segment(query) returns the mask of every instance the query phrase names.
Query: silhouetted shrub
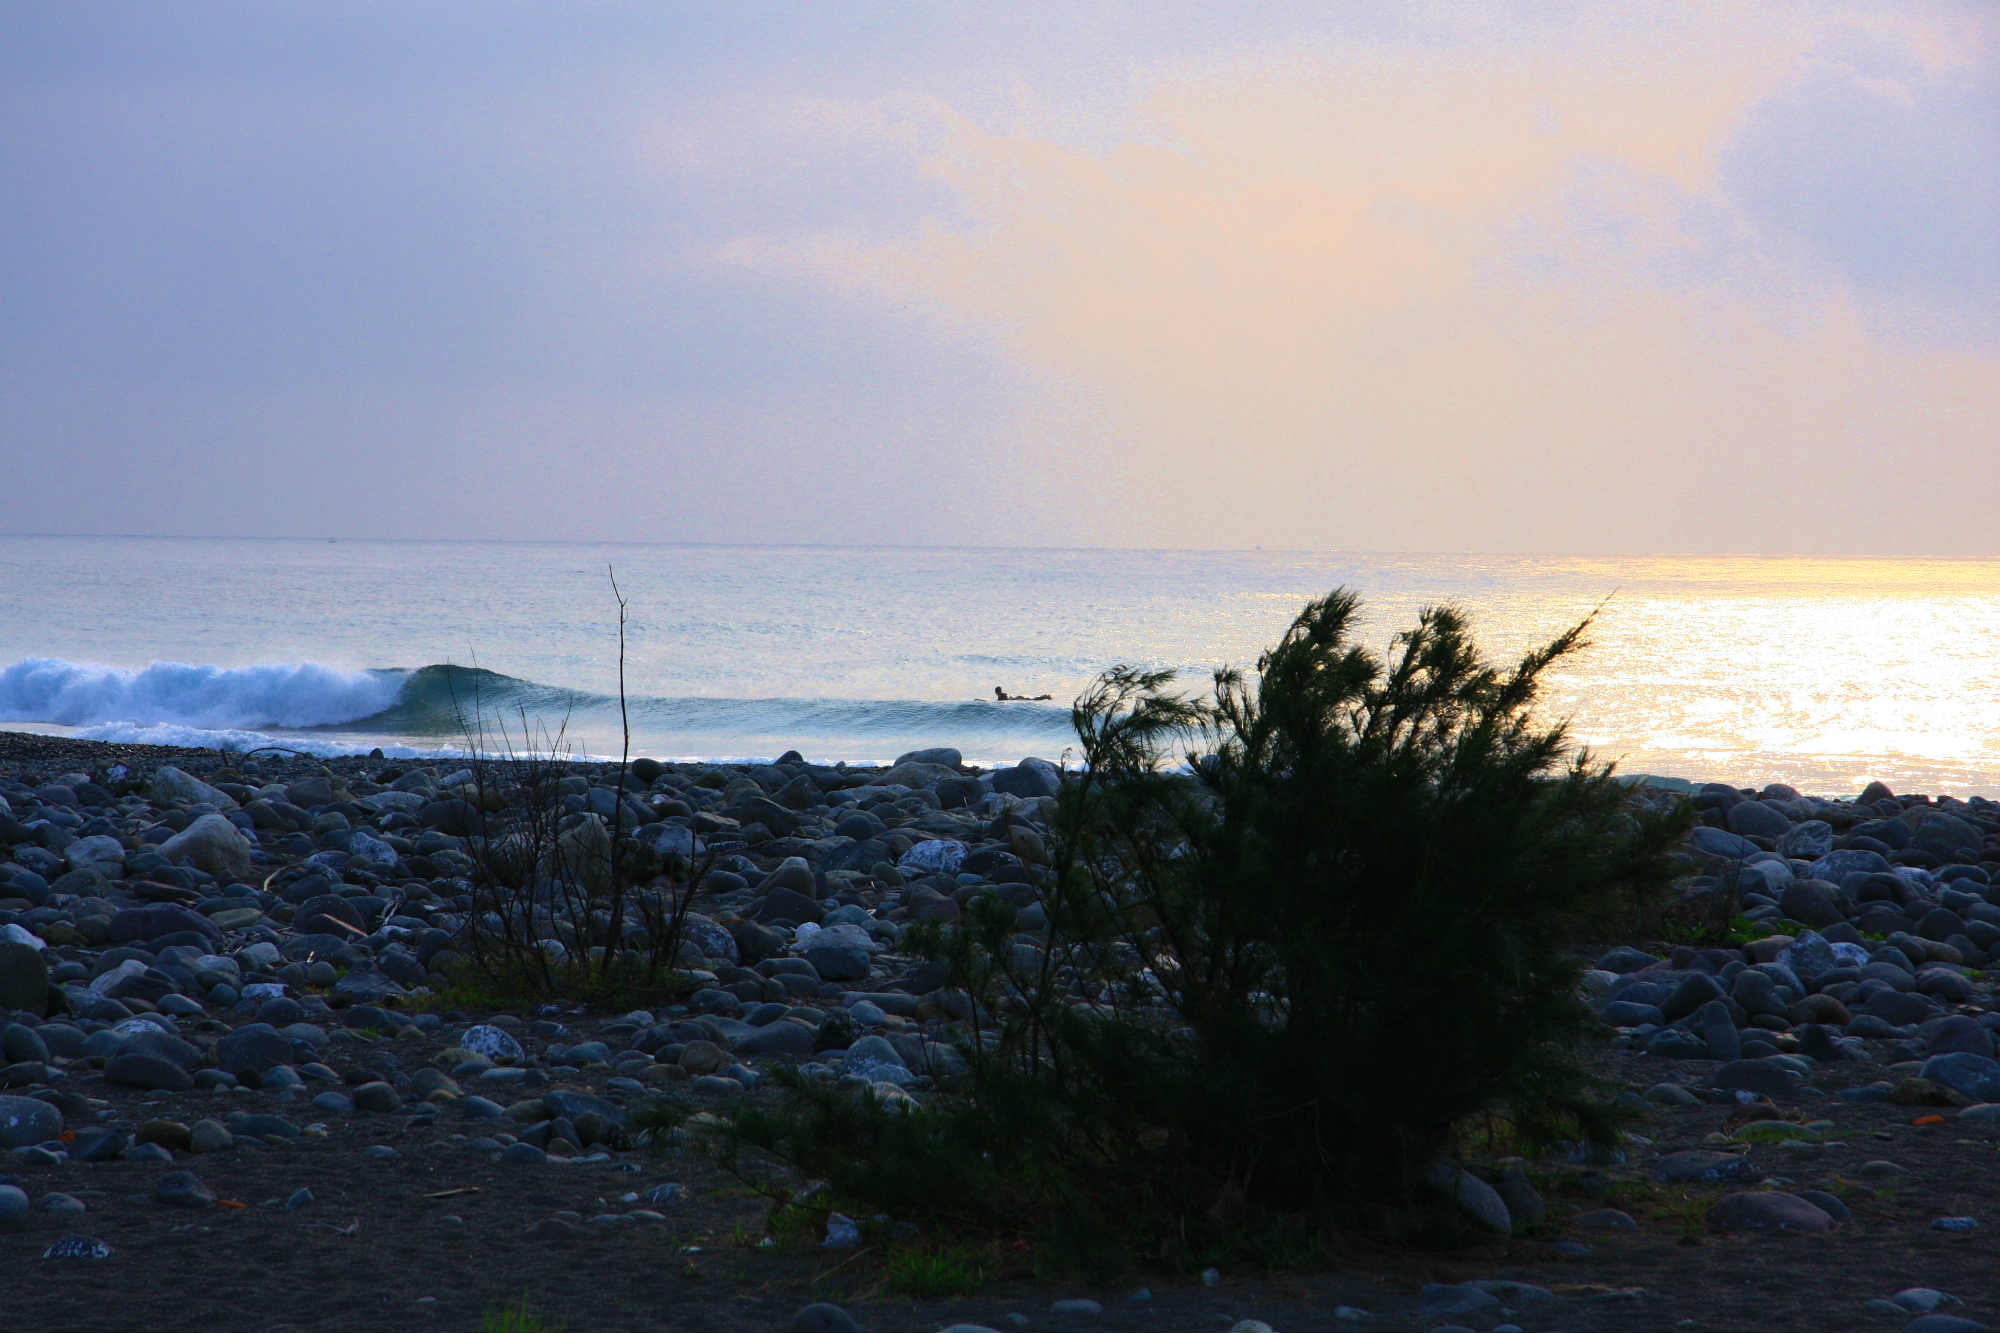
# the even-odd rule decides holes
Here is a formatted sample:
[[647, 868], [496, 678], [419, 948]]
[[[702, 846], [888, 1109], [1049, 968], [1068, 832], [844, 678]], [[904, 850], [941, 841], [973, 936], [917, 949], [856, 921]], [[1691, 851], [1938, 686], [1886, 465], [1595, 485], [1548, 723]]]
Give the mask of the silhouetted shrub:
[[1343, 590], [1309, 604], [1249, 680], [1223, 670], [1203, 700], [1174, 694], [1170, 674], [1117, 668], [1103, 675], [1072, 709], [1084, 765], [1060, 793], [1046, 929], [1024, 937], [999, 899], [979, 899], [957, 928], [930, 930], [926, 944], [973, 1006], [967, 1083], [912, 1113], [797, 1081], [791, 1110], [739, 1120], [739, 1134], [875, 1206], [1037, 1232], [1075, 1263], [1141, 1258], [1187, 1262], [1241, 1246], [1280, 1216], [1385, 1227], [1422, 1198], [1415, 1182], [1471, 1117], [1503, 1116], [1520, 1142], [1607, 1138], [1616, 1121], [1578, 1059], [1596, 1024], [1578, 993], [1580, 947], [1631, 921], [1669, 875], [1665, 851], [1685, 822], [1632, 807], [1607, 767], [1570, 753], [1563, 725], [1539, 725], [1531, 714], [1542, 672], [1581, 647], [1587, 620], [1505, 670], [1481, 660], [1457, 611], [1427, 610], [1382, 660], [1352, 642], [1357, 598]]

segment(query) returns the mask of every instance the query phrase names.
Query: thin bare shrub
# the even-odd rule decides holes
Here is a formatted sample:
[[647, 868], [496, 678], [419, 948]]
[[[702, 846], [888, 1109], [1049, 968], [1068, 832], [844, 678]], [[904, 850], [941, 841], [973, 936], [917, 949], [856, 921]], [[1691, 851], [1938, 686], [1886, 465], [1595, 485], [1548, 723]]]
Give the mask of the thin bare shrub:
[[472, 904], [463, 932], [462, 949], [477, 975], [498, 992], [613, 1001], [670, 985], [685, 935], [687, 914], [707, 866], [697, 855], [666, 854], [636, 835], [645, 820], [632, 792], [629, 719], [625, 677], [628, 604], [607, 566], [618, 615], [618, 662], [622, 750], [609, 787], [594, 783], [568, 739], [568, 712], [552, 728], [517, 705], [512, 723], [502, 714], [489, 721], [477, 672], [470, 677], [470, 700], [452, 699], [471, 762], [467, 851], [474, 864]]

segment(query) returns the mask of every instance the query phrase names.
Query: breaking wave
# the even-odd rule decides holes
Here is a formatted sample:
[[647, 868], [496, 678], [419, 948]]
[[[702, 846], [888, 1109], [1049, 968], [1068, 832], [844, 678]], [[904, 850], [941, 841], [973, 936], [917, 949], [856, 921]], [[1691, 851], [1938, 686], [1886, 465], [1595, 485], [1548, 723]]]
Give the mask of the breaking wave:
[[[436, 754], [523, 744], [522, 727], [533, 725], [524, 746], [534, 749], [553, 733], [590, 752], [616, 754], [623, 724], [617, 697], [531, 681], [480, 668], [435, 664], [417, 668], [351, 669], [311, 663], [227, 667], [161, 662], [133, 669], [34, 657], [0, 669], [0, 723], [60, 726], [85, 739], [240, 750], [277, 743], [322, 754], [360, 753], [382, 744], [386, 753]], [[1057, 753], [1072, 740], [1067, 704], [1026, 702], [633, 696], [626, 700], [635, 752], [710, 758], [803, 748], [863, 762], [924, 745], [949, 744], [990, 759]]]

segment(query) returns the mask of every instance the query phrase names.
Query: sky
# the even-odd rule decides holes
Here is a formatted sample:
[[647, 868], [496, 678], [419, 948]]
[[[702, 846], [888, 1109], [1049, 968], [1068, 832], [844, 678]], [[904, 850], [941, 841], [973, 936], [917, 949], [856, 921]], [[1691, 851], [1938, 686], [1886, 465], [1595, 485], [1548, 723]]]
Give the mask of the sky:
[[0, 0], [0, 527], [5, 532], [1537, 552], [2000, 556], [2000, 10], [1987, 1], [1877, 4], [1149, 4], [331, 3]]

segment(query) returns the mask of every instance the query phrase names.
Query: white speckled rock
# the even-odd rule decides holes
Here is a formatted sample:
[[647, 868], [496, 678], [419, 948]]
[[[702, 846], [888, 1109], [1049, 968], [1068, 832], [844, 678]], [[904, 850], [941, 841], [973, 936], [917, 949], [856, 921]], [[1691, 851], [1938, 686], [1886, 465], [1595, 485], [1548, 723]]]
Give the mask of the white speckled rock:
[[13, 1148], [33, 1145], [58, 1137], [62, 1131], [62, 1115], [56, 1108], [40, 1100], [22, 1096], [0, 1095], [0, 1148]]
[[907, 850], [897, 863], [899, 870], [926, 873], [956, 874], [965, 859], [967, 849], [964, 843], [948, 839], [937, 839], [916, 843]]
[[78, 1235], [65, 1235], [50, 1244], [43, 1252], [42, 1258], [46, 1260], [57, 1259], [101, 1260], [110, 1257], [112, 1248], [93, 1237]]
[[398, 854], [395, 849], [381, 839], [363, 830], [357, 830], [352, 834], [349, 844], [349, 853], [352, 861], [373, 870], [393, 869], [398, 863]]
[[488, 1024], [480, 1024], [469, 1028], [459, 1038], [458, 1044], [466, 1050], [498, 1062], [509, 1063], [525, 1060], [525, 1052], [516, 1039], [502, 1028]]

